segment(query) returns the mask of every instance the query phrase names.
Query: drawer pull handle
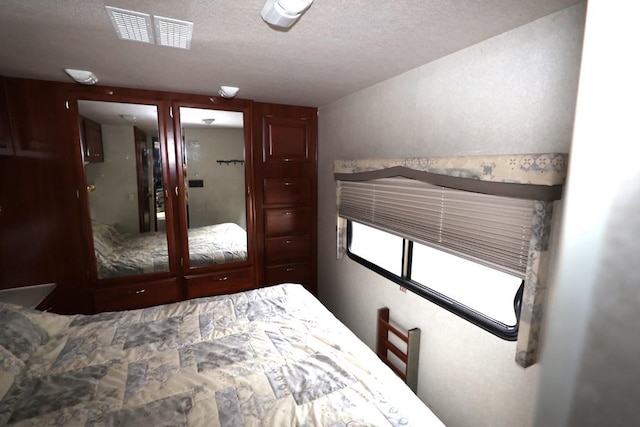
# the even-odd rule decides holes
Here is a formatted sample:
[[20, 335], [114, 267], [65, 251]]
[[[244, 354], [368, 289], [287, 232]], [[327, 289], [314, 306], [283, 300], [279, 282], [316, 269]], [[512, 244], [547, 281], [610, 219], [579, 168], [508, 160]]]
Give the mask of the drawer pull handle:
[[142, 294], [146, 292], [146, 290], [144, 289], [140, 289], [135, 291], [131, 291], [130, 290], [129, 295], [133, 295]]
[[229, 279], [229, 277], [228, 276], [225, 276], [220, 278], [216, 279], [219, 281], [225, 281]]
[[283, 212], [285, 213], [283, 214], [288, 216], [294, 214], [290, 211], [286, 211], [288, 212]]
[[295, 267], [289, 267], [285, 269], [286, 272], [290, 272], [295, 270]]
[[284, 182], [284, 186], [291, 186], [295, 184], [294, 182]]
[[291, 240], [286, 240], [285, 243], [287, 244], [291, 244], [295, 241]]

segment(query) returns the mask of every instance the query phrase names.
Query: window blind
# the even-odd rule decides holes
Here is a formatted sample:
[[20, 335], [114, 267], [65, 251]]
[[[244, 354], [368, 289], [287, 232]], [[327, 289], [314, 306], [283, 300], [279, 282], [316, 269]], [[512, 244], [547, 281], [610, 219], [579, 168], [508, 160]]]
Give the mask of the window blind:
[[409, 178], [397, 177], [362, 181], [339, 181], [339, 201], [338, 212], [341, 217], [362, 223], [419, 243], [430, 246], [519, 277], [524, 278], [526, 270], [534, 207], [534, 201], [458, 190], [430, 184]]

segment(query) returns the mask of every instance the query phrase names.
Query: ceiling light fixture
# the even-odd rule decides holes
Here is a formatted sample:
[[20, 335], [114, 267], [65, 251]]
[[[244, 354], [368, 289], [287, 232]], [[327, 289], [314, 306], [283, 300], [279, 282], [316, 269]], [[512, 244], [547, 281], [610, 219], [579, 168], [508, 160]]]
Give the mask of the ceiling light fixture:
[[220, 86], [218, 92], [219, 95], [224, 98], [234, 98], [240, 89], [238, 87], [228, 86]]
[[86, 85], [93, 85], [98, 82], [98, 78], [90, 71], [85, 70], [69, 69], [65, 69], [65, 72], [75, 81], [81, 84]]
[[202, 122], [206, 124], [207, 125], [212, 125], [212, 124], [215, 120], [215, 118], [205, 118], [207, 119], [202, 119]]
[[266, 0], [261, 12], [261, 15], [264, 21], [274, 26], [285, 28], [291, 27], [310, 6], [314, 0]]

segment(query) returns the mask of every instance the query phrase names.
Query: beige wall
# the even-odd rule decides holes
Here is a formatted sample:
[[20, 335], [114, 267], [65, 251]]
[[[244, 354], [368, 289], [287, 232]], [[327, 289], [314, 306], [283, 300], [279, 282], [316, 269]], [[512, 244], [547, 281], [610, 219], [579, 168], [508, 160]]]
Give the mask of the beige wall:
[[332, 164], [335, 159], [387, 157], [438, 156], [570, 151], [585, 10], [585, 4], [579, 4], [376, 85], [319, 109], [319, 297], [331, 310], [371, 347], [375, 345], [375, 319], [377, 307], [389, 306], [393, 317], [401, 326], [422, 328], [422, 338], [418, 394], [448, 426], [526, 426], [532, 424], [539, 365], [523, 370], [514, 363], [515, 343], [503, 341], [412, 293], [400, 293], [398, 286], [348, 259], [335, 260], [335, 186], [332, 176]]
[[245, 186], [245, 169], [243, 164], [218, 164], [216, 160], [231, 160], [244, 159], [244, 136], [243, 129], [231, 129], [215, 128], [211, 129], [195, 128], [184, 129], [187, 158], [187, 180], [203, 180], [204, 187], [200, 188], [188, 188], [190, 227], [197, 227], [227, 222], [233, 222], [246, 229]]
[[89, 203], [92, 218], [106, 224], [113, 225], [117, 228], [119, 232], [135, 234], [139, 233], [138, 203], [135, 147], [133, 126], [128, 125], [122, 126], [102, 125], [104, 163], [92, 163], [85, 166], [85, 172], [88, 184], [94, 183], [97, 189], [89, 194]]
[[547, 318], [548, 331], [545, 341], [536, 415], [536, 426], [617, 427], [640, 425], [640, 406], [637, 401], [640, 394], [640, 291], [638, 275], [640, 259], [640, 181], [637, 102], [640, 97], [640, 65], [636, 54], [640, 37], [640, 2], [589, 2], [586, 25], [584, 52], [568, 181], [557, 272]]

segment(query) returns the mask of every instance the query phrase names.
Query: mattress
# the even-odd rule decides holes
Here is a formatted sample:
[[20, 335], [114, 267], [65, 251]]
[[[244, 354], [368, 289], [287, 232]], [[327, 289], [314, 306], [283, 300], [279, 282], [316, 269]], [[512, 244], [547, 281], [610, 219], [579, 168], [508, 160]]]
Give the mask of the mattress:
[[[94, 246], [97, 263], [98, 278], [108, 278], [148, 273], [169, 271], [169, 261], [166, 232], [145, 233], [138, 235], [125, 235], [118, 233], [114, 227], [93, 221], [92, 225]], [[194, 267], [243, 261], [247, 260], [247, 232], [238, 225], [233, 223], [223, 223], [189, 229], [188, 233], [190, 266]]]
[[0, 425], [27, 426], [403, 426], [443, 426], [440, 421], [376, 355], [299, 284], [285, 284], [236, 294], [196, 299], [138, 310], [67, 316], [40, 312], [0, 303]]

